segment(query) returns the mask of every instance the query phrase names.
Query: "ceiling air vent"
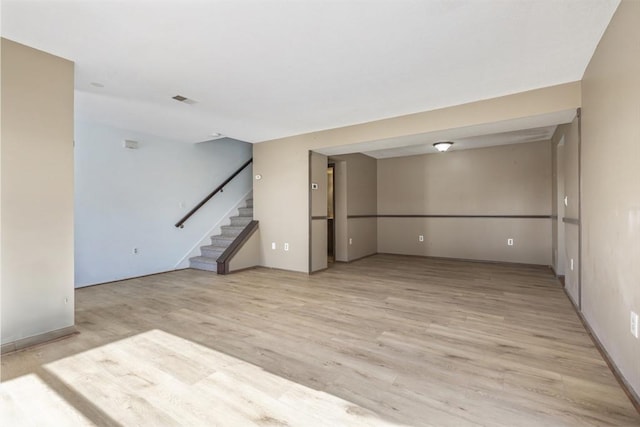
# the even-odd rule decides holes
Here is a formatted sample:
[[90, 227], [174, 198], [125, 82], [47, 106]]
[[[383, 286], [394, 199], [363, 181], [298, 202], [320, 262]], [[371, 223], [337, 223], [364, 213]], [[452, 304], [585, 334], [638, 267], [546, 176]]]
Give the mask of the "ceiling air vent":
[[191, 105], [196, 104], [197, 102], [193, 100], [188, 98], [181, 95], [176, 95], [171, 98], [173, 99], [180, 102]]

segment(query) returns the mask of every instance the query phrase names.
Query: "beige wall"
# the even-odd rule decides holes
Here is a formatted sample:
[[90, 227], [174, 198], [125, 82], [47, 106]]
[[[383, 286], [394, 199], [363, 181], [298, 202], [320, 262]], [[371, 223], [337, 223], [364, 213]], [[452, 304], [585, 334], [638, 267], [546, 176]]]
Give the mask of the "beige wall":
[[[566, 258], [566, 265], [564, 278], [566, 291], [573, 302], [576, 306], [580, 306], [581, 302], [580, 301], [579, 289], [580, 285], [580, 253], [579, 226], [574, 224], [564, 223], [565, 244]], [[573, 260], [573, 270], [571, 267], [571, 263]]]
[[377, 221], [375, 217], [369, 218], [350, 218], [348, 221], [348, 235], [350, 240], [348, 246], [348, 260], [352, 261], [377, 253], [377, 242], [378, 238], [377, 233]]
[[[553, 194], [553, 214], [558, 217], [554, 221], [556, 227], [552, 227], [552, 237], [554, 251], [563, 252], [557, 254], [558, 258], [563, 260], [562, 266], [554, 265], [555, 272], [560, 275], [564, 275], [565, 289], [576, 306], [580, 305], [580, 288], [579, 224], [574, 223], [580, 220], [579, 168], [580, 120], [577, 116], [571, 123], [558, 127], [552, 140], [552, 148], [554, 155], [553, 166], [556, 171], [554, 175]], [[567, 199], [567, 206], [563, 206], [565, 195]], [[561, 141], [565, 142], [562, 147], [557, 147]], [[561, 155], [557, 155], [559, 148]]]
[[[564, 219], [580, 221], [579, 166], [580, 146], [580, 118], [575, 118], [573, 122], [565, 127], [565, 143], [563, 152], [564, 186], [564, 195], [567, 199], [567, 205], [564, 209]], [[581, 266], [579, 228], [578, 224], [563, 221], [565, 238], [565, 258], [567, 267], [565, 269], [565, 288], [576, 305], [580, 306], [580, 270]]]
[[564, 194], [564, 141], [563, 136], [558, 130], [563, 127], [559, 125], [551, 140], [552, 148], [551, 152], [552, 156], [552, 217], [552, 267], [557, 276], [564, 276], [564, 227], [562, 224], [562, 218], [564, 215], [564, 205], [561, 199]]
[[[549, 219], [514, 219], [480, 218], [467, 219], [455, 218], [378, 218], [378, 252], [387, 253], [507, 262], [546, 265], [550, 265], [551, 236]], [[513, 238], [515, 242], [514, 246], [506, 246], [507, 238]], [[425, 236], [425, 242], [419, 242], [417, 237], [421, 234]]]
[[331, 161], [335, 164], [334, 179], [335, 204], [334, 209], [335, 239], [334, 243], [335, 259], [337, 261], [347, 262], [349, 259], [348, 236], [347, 201], [347, 165], [346, 161], [341, 161], [333, 159]]
[[586, 70], [583, 81], [582, 136], [582, 310], [591, 327], [635, 392], [640, 395], [640, 340], [629, 334], [630, 310], [640, 313], [640, 60], [640, 2], [624, 0], [620, 5], [593, 56]]
[[579, 119], [575, 118], [572, 123], [564, 126], [565, 130], [564, 167], [564, 171], [565, 181], [564, 179], [565, 195], [567, 198], [567, 205], [565, 208], [565, 217], [575, 219], [580, 219], [579, 204], [580, 204], [579, 189], [579, 143]]
[[1, 53], [1, 109], [2, 113], [1, 146], [1, 223], [2, 243], [1, 257], [2, 344], [11, 343], [70, 327], [74, 324], [73, 201], [73, 63], [2, 38]]
[[[319, 185], [316, 190], [311, 189], [311, 216], [326, 218], [328, 201], [327, 196], [328, 186], [327, 171], [328, 165], [327, 156], [316, 153], [310, 153], [310, 178], [309, 189], [312, 183]], [[327, 219], [311, 219], [311, 262], [310, 271], [317, 271], [327, 268], [327, 236], [328, 232], [327, 223]]]
[[348, 193], [347, 208], [348, 216], [361, 215], [375, 215], [377, 211], [377, 160], [363, 154], [351, 154], [349, 155], [339, 156], [339, 159], [347, 161], [347, 189]]
[[257, 231], [253, 233], [245, 243], [238, 251], [229, 262], [229, 272], [233, 272], [250, 268], [260, 265], [260, 233]]
[[[336, 241], [347, 248], [347, 255], [345, 261], [351, 261], [377, 253], [377, 221], [375, 216], [377, 212], [377, 159], [359, 153], [332, 157], [333, 161], [343, 162], [345, 166], [342, 184], [346, 186], [346, 192], [344, 196], [347, 206], [346, 212], [347, 218], [346, 233], [336, 233]], [[353, 216], [367, 216], [371, 216], [367, 218], [357, 218]], [[337, 199], [336, 204], [340, 203], [341, 199]]]
[[[551, 215], [551, 144], [547, 141], [378, 160], [378, 214], [383, 215]], [[378, 220], [378, 251], [382, 252], [551, 265], [551, 218], [382, 218]], [[514, 238], [514, 246], [507, 246], [507, 238]], [[418, 240], [419, 235], [424, 236], [424, 242]]]
[[[412, 135], [533, 116], [572, 109], [580, 106], [580, 84], [576, 82], [457, 106], [368, 123], [274, 140], [254, 145], [254, 173], [263, 175], [263, 179], [254, 183], [254, 217], [260, 221], [263, 262], [265, 266], [300, 271], [308, 271], [308, 241], [309, 237], [308, 222], [308, 151], [333, 146], [339, 146], [406, 135]], [[291, 241], [292, 251], [285, 253], [269, 250], [271, 241]]]
[[378, 166], [378, 214], [442, 214], [551, 215], [551, 147], [548, 141], [518, 144], [387, 159], [380, 160]]
[[[253, 172], [262, 176], [260, 180], [254, 179], [254, 218], [260, 222], [261, 248], [261, 259], [264, 266], [303, 272], [309, 272], [309, 154], [308, 149], [294, 141], [284, 141], [277, 143], [253, 144]], [[282, 249], [283, 242], [288, 242], [291, 249], [286, 252]], [[276, 242], [277, 250], [271, 250], [271, 242]]]

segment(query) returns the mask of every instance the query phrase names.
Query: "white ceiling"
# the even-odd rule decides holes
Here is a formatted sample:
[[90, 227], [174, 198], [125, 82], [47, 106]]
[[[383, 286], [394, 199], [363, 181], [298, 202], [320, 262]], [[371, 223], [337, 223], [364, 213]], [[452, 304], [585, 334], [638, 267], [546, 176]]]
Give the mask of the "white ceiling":
[[[76, 62], [76, 118], [154, 134], [186, 143], [207, 140], [214, 131], [239, 140], [255, 142], [418, 112], [579, 80], [620, 0], [345, 0], [341, 1], [297, 0], [157, 0], [2, 0], [2, 36]], [[178, 93], [198, 102], [193, 105], [182, 104], [170, 98]]]

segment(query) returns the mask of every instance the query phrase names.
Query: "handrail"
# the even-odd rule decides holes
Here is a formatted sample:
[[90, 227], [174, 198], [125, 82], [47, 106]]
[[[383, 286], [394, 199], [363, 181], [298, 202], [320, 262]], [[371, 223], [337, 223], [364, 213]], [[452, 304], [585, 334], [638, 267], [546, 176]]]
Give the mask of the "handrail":
[[250, 164], [252, 163], [253, 159], [251, 158], [246, 162], [228, 178], [213, 191], [200, 202], [183, 217], [175, 224], [175, 227], [180, 228], [184, 228], [184, 223], [197, 211], [206, 203], [219, 192], [222, 192], [224, 187]]

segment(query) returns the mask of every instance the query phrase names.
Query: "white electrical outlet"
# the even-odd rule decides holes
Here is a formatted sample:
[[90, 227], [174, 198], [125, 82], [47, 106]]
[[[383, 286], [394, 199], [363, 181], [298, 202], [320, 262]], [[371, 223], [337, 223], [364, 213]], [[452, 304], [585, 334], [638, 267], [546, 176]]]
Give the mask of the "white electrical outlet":
[[423, 235], [419, 235], [418, 237], [418, 241], [420, 242], [424, 242], [424, 237]]
[[631, 334], [636, 338], [640, 337], [639, 336], [639, 319], [638, 314], [632, 311], [631, 310], [630, 317], [630, 328]]
[[352, 245], [352, 238], [349, 238], [349, 245]]
[[513, 246], [514, 244], [514, 239], [512, 238], [508, 238], [507, 241], [507, 245], [509, 246]]
[[272, 250], [275, 250], [276, 248], [276, 242], [272, 242], [271, 247]]
[[133, 248], [133, 254], [137, 254], [139, 253], [139, 249], [137, 248]]
[[284, 243], [284, 251], [288, 251], [289, 249], [289, 245], [288, 243]]
[[574, 260], [572, 259], [570, 259], [570, 270], [573, 271], [574, 269]]

